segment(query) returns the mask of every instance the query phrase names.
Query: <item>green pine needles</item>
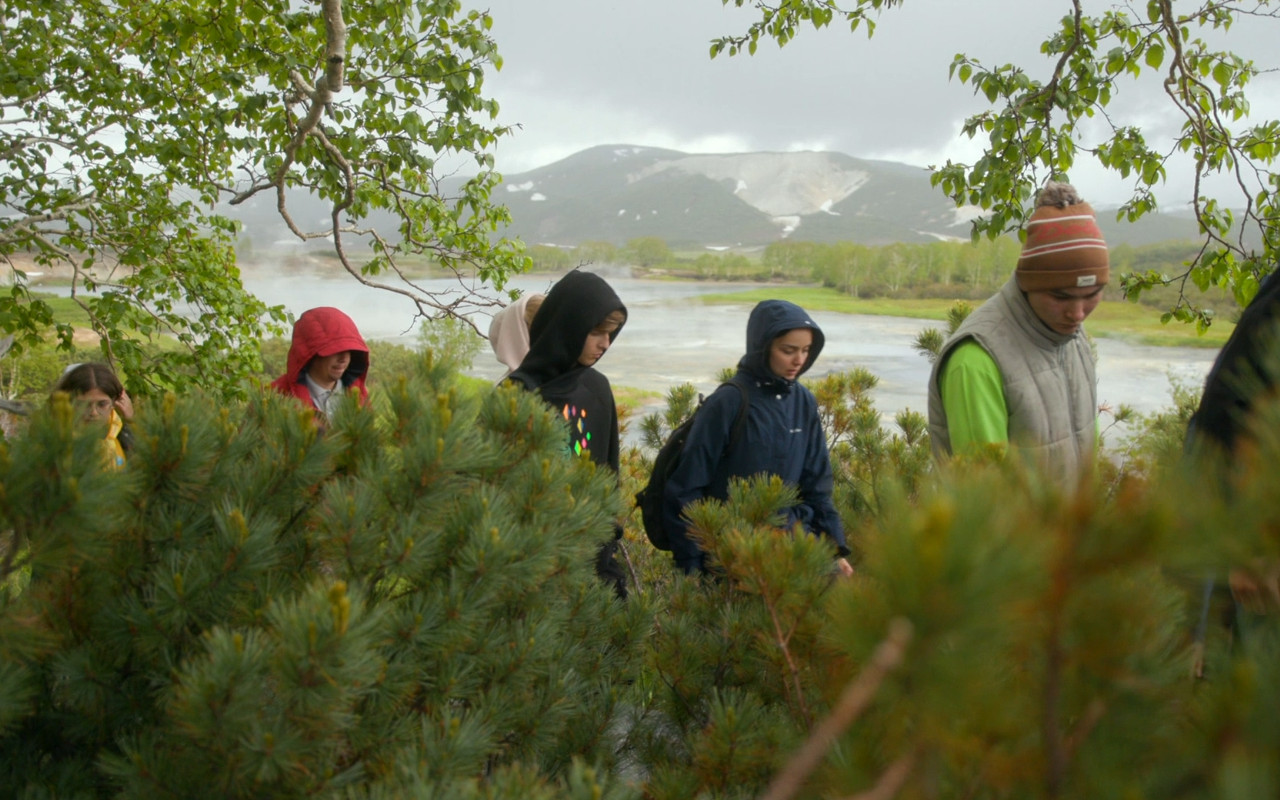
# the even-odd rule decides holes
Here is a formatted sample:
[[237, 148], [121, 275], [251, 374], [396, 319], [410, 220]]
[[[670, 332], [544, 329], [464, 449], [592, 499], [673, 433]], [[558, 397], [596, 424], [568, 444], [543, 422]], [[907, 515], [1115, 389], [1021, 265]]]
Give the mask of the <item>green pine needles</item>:
[[638, 584], [622, 603], [595, 578], [592, 561], [644, 467], [636, 452], [625, 459], [622, 482], [567, 454], [565, 425], [529, 393], [465, 383], [452, 359], [429, 352], [399, 379], [382, 383], [365, 408], [347, 404], [322, 438], [303, 409], [272, 394], [225, 406], [195, 394], [140, 407], [133, 451], [123, 471], [105, 469], [95, 432], [82, 431], [64, 400], [38, 412], [25, 435], [0, 443], [0, 797], [607, 798], [1096, 798], [1101, 797], [1272, 798], [1280, 791], [1280, 665], [1275, 616], [1244, 614], [1234, 634], [1219, 622], [1225, 595], [1213, 592], [1202, 646], [1192, 639], [1209, 575], [1223, 585], [1230, 566], [1280, 562], [1272, 465], [1280, 448], [1280, 407], [1261, 412], [1253, 439], [1232, 463], [1168, 456], [1150, 473], [1107, 471], [1067, 493], [1013, 462], [976, 459], [939, 474], [918, 458], [928, 439], [909, 416], [882, 431], [861, 374], [833, 376], [817, 384], [858, 573], [837, 579], [827, 542], [774, 527], [792, 491], [762, 477], [735, 484], [728, 502], [699, 502], [689, 515], [718, 572], [709, 580], [678, 577], [630, 521], [625, 553]]
[[8, 569], [30, 573], [26, 587], [4, 599], [0, 665], [0, 782], [18, 796], [249, 797], [337, 796], [339, 792], [459, 791], [516, 763], [551, 782], [575, 775], [574, 761], [608, 763], [607, 725], [646, 628], [644, 604], [621, 605], [595, 580], [591, 562], [620, 508], [611, 481], [588, 464], [562, 457], [563, 430], [532, 398], [517, 392], [462, 394], [446, 368], [424, 363], [417, 375], [375, 398], [370, 410], [347, 406], [326, 438], [318, 438], [308, 412], [273, 396], [222, 409], [201, 396], [166, 402], [139, 415], [136, 449], [123, 473], [102, 470], [95, 441], [78, 433], [65, 404], [35, 419], [27, 436], [6, 443], [3, 458]]

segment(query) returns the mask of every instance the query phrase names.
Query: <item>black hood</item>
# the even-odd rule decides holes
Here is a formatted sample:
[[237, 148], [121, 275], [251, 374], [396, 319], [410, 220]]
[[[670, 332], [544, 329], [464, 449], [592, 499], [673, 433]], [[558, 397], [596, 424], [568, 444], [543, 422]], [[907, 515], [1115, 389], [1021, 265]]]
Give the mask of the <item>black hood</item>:
[[[580, 367], [578, 360], [589, 333], [612, 312], [619, 311], [625, 316], [626, 308], [611, 287], [598, 275], [576, 269], [563, 276], [548, 292], [530, 327], [530, 349], [517, 371], [532, 379], [537, 386]], [[622, 326], [610, 334], [610, 342], [615, 340]]]
[[797, 378], [809, 370], [816, 361], [824, 346], [825, 338], [820, 328], [801, 307], [784, 300], [765, 300], [756, 305], [750, 314], [746, 335], [747, 352], [739, 363], [739, 367], [760, 378], [776, 380], [780, 378], [769, 368], [769, 352], [773, 340], [791, 330], [802, 328], [812, 330], [813, 341], [806, 361]]

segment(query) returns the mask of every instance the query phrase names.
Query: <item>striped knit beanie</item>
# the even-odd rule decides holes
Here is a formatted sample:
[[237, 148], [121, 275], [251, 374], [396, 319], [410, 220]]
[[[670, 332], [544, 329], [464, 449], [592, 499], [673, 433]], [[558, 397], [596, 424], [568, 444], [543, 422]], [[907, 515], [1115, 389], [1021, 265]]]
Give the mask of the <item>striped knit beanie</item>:
[[1092, 208], [1081, 200], [1074, 188], [1070, 184], [1050, 182], [1039, 193], [1036, 208], [1026, 226], [1027, 235], [1015, 272], [1019, 288], [1023, 291], [1051, 290], [1104, 285], [1109, 279], [1109, 255]]

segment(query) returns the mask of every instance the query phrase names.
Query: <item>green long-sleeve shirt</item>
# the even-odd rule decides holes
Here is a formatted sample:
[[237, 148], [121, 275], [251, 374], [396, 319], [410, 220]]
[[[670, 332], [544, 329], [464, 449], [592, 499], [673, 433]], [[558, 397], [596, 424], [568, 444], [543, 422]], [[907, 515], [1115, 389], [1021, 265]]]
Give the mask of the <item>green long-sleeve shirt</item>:
[[994, 359], [976, 341], [970, 340], [955, 346], [939, 376], [939, 385], [946, 414], [952, 453], [964, 453], [978, 446], [1008, 442], [1008, 412], [1001, 373]]

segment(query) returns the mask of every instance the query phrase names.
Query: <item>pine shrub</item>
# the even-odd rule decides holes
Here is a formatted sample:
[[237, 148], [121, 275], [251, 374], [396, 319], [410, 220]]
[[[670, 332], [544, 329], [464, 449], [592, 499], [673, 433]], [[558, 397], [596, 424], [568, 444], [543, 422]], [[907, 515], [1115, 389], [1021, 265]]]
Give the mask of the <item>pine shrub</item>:
[[200, 396], [168, 397], [137, 419], [137, 446], [123, 472], [105, 470], [93, 431], [80, 430], [65, 402], [34, 418], [28, 435], [3, 443], [0, 453], [6, 574], [29, 570], [26, 586], [0, 600], [0, 784], [10, 796], [107, 797], [493, 796], [494, 786], [528, 786], [530, 796], [583, 796], [607, 785], [612, 797], [626, 788], [608, 776], [618, 736], [609, 728], [621, 695], [637, 668], [639, 642], [649, 627], [644, 603], [621, 604], [593, 576], [593, 556], [621, 511], [615, 478], [564, 454], [564, 426], [531, 395], [515, 391], [459, 392], [454, 364], [426, 355], [414, 372], [373, 395], [369, 408], [346, 405], [324, 438], [295, 402], [267, 394], [227, 407]]

